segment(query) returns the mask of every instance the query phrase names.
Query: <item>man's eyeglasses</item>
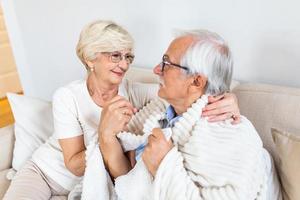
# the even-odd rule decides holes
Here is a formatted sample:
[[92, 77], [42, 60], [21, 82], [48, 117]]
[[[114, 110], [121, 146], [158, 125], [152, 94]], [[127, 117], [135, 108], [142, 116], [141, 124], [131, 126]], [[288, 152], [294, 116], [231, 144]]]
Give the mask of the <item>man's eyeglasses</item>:
[[122, 53], [117, 51], [115, 52], [101, 52], [104, 54], [108, 55], [110, 59], [110, 61], [114, 63], [118, 63], [124, 59], [126, 60], [127, 64], [131, 64], [133, 61], [135, 56], [133, 54], [129, 53], [128, 53], [124, 55], [122, 55]]
[[189, 69], [190, 68], [186, 67], [173, 63], [169, 61], [169, 56], [167, 55], [163, 55], [161, 65], [161, 72], [165, 72], [164, 71], [166, 65], [171, 65], [185, 70], [188, 71]]

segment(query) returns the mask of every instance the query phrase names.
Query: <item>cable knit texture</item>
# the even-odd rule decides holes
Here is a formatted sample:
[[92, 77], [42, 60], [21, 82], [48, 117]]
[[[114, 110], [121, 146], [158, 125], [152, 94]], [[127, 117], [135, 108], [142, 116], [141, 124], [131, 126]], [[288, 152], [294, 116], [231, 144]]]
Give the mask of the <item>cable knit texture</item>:
[[148, 137], [151, 133], [153, 128], [156, 128], [160, 127], [159, 120], [164, 118], [165, 116], [165, 112], [167, 104], [164, 102], [160, 100], [153, 100], [144, 107], [137, 113], [133, 116], [131, 120], [127, 126], [129, 131], [127, 132], [122, 132], [117, 135], [118, 139], [119, 138], [124, 151], [135, 150], [138, 146], [146, 141]]
[[[154, 199], [159, 200], [209, 199], [236, 200], [251, 199], [266, 199], [267, 187], [267, 182], [269, 174], [267, 167], [270, 163], [269, 155], [263, 147], [262, 142], [254, 127], [245, 117], [242, 117], [241, 123], [237, 125], [232, 125], [230, 119], [224, 122], [210, 123], [204, 118], [200, 118], [202, 109], [208, 102], [207, 96], [203, 95], [182, 116], [172, 129], [172, 139], [175, 146], [165, 157], [161, 163], [156, 174], [154, 181], [151, 180], [147, 171], [143, 163], [138, 163], [132, 171], [126, 175], [119, 177], [116, 181], [116, 189], [118, 196], [122, 199]], [[154, 103], [150, 104], [147, 110], [147, 114], [143, 113], [132, 121], [131, 131], [141, 130], [140, 125], [136, 126], [134, 120], [145, 121], [143, 132], [147, 136], [150, 134], [152, 129], [159, 126], [158, 121], [164, 116], [165, 108], [161, 108], [163, 103], [160, 104], [156, 102], [155, 105], [161, 105], [158, 110], [152, 111]], [[119, 136], [125, 149], [129, 146], [130, 141], [139, 141], [135, 147], [145, 139], [139, 131], [139, 135], [133, 135], [129, 133], [121, 133]], [[138, 178], [135, 174], [139, 174]]]
[[[85, 174], [85, 181], [83, 185], [83, 194], [90, 194], [98, 188], [106, 194], [91, 195], [91, 199], [101, 199], [108, 194], [109, 199], [115, 199], [115, 191], [119, 200], [140, 200], [144, 199], [167, 200], [196, 200], [204, 199], [223, 200], [266, 199], [267, 183], [270, 173], [267, 166], [270, 166], [270, 157], [263, 147], [261, 140], [251, 123], [244, 116], [239, 125], [231, 125], [231, 120], [223, 122], [209, 123], [205, 118], [201, 118], [202, 108], [207, 104], [208, 100], [207, 96], [203, 95], [182, 116], [172, 129], [172, 139], [175, 146], [169, 151], [160, 164], [154, 179], [151, 176], [142, 160], [139, 160], [135, 166], [128, 174], [118, 177], [115, 181], [115, 188], [112, 188], [105, 171], [103, 165], [95, 165], [95, 160], [101, 162], [102, 158], [97, 145], [87, 151], [87, 166]], [[133, 150], [146, 141], [153, 128], [160, 127], [159, 121], [165, 117], [166, 103], [159, 100], [150, 103], [136, 114], [128, 125], [129, 132], [120, 132], [118, 136], [123, 147], [124, 151]], [[98, 173], [104, 173], [104, 180], [99, 180], [96, 178]]]
[[[115, 189], [110, 178], [108, 173], [105, 168], [99, 147], [97, 138], [94, 138], [87, 147], [85, 154], [86, 165], [84, 177], [83, 181], [75, 186], [68, 196], [68, 200], [75, 200], [80, 199], [93, 200], [104, 199], [113, 200], [122, 199], [116, 195]], [[134, 150], [142, 143], [146, 140], [152, 129], [151, 130], [143, 127], [159, 127], [158, 119], [162, 118], [166, 105], [164, 102], [155, 100], [149, 103], [135, 114], [128, 125], [128, 130], [132, 132], [122, 132], [118, 134], [118, 136], [122, 144], [124, 151]], [[141, 180], [145, 186], [145, 190], [150, 188], [151, 184], [151, 177], [142, 162], [135, 166], [138, 174], [142, 174], [145, 179], [141, 179]], [[119, 185], [119, 190], [124, 188], [126, 189], [125, 193], [134, 194], [130, 192], [128, 193], [127, 187], [133, 180], [128, 181], [124, 179]], [[133, 169], [130, 174], [134, 177], [139, 177], [139, 175], [133, 174]], [[144, 126], [144, 124], [150, 123], [151, 125]], [[131, 199], [133, 198], [124, 198], [124, 200]], [[137, 197], [141, 197], [140, 193]], [[132, 182], [137, 183], [137, 180]], [[148, 182], [144, 180], [150, 180]], [[134, 198], [132, 199], [140, 199], [138, 198]], [[152, 123], [155, 122], [155, 125]]]

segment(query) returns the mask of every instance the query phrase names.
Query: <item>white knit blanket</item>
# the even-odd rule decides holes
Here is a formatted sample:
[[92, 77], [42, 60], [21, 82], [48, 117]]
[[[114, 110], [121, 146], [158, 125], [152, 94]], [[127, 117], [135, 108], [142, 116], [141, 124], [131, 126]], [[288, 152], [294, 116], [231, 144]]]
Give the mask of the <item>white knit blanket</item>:
[[[87, 146], [86, 155], [86, 167], [83, 180], [79, 185], [78, 183], [68, 196], [68, 200], [77, 200], [81, 199], [86, 200], [98, 200], [100, 199], [111, 200], [122, 199], [119, 197], [117, 197], [114, 186], [110, 177], [108, 173], [105, 168], [103, 160], [99, 147], [97, 138], [93, 138], [95, 139]], [[151, 134], [152, 129], [150, 130], [148, 125], [144, 127], [144, 123], [147, 121], [151, 123], [150, 127], [159, 127], [158, 119], [163, 118], [166, 105], [163, 101], [153, 101], [139, 111], [132, 119], [128, 125], [129, 132], [124, 132], [117, 134], [122, 144], [124, 151], [135, 150], [138, 146], [146, 141], [149, 134]], [[135, 168], [139, 168], [140, 164], [139, 161]], [[145, 171], [140, 172], [140, 170], [137, 170], [137, 172], [144, 173]], [[122, 189], [123, 185], [119, 184]], [[157, 122], [154, 126], [153, 122]], [[134, 173], [133, 169], [130, 173]], [[128, 184], [125, 181], [124, 184]], [[123, 186], [126, 188], [126, 185]]]
[[[269, 154], [263, 149], [261, 140], [251, 123], [243, 116], [240, 125], [231, 125], [230, 121], [214, 123], [210, 123], [200, 116], [202, 109], [207, 103], [207, 97], [202, 95], [202, 98], [192, 105], [182, 116], [172, 129], [172, 139], [175, 147], [171, 149], [162, 161], [153, 180], [146, 168], [142, 160], [138, 161], [135, 167], [127, 174], [116, 179], [114, 188], [105, 170], [99, 150], [96, 144], [93, 151], [87, 151], [87, 166], [83, 186], [82, 199], [114, 199], [129, 200], [153, 199], [158, 200], [213, 199], [232, 200], [236, 199], [240, 200], [247, 199], [266, 199], [267, 191], [267, 183], [270, 173], [267, 166], [270, 166], [270, 161]], [[165, 110], [164, 104], [158, 101], [151, 103], [135, 116], [132, 121], [128, 126], [131, 133], [120, 133], [118, 136], [125, 150], [132, 150], [144, 142], [154, 127], [159, 127], [158, 120], [163, 118]], [[130, 134], [137, 133], [138, 135]]]

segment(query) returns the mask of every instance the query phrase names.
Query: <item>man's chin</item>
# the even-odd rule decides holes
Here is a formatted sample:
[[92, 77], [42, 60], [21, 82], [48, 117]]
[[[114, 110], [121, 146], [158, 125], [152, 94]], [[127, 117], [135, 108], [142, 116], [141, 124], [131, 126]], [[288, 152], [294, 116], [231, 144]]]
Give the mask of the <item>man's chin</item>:
[[158, 91], [158, 96], [163, 99], [165, 99], [165, 96], [162, 88], [161, 87]]

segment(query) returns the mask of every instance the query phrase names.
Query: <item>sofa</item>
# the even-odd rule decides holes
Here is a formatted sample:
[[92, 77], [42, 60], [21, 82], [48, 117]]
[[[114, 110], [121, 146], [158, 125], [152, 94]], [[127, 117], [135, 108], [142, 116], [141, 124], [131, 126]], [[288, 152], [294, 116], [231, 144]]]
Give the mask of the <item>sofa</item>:
[[[265, 147], [271, 154], [274, 160], [276, 169], [281, 183], [285, 200], [293, 199], [292, 200], [300, 199], [299, 193], [300, 187], [300, 156], [300, 89], [296, 88], [284, 87], [272, 85], [253, 83], [238, 83], [234, 80], [231, 87], [233, 93], [237, 96], [242, 116], [246, 116], [254, 125], [261, 137]], [[13, 153], [15, 137], [14, 134], [14, 124], [0, 129], [0, 200], [9, 186], [10, 182], [6, 177], [9, 170], [12, 166]], [[127, 78], [133, 81], [149, 83], [157, 83], [157, 78], [150, 69], [136, 68], [132, 67], [127, 74]]]

